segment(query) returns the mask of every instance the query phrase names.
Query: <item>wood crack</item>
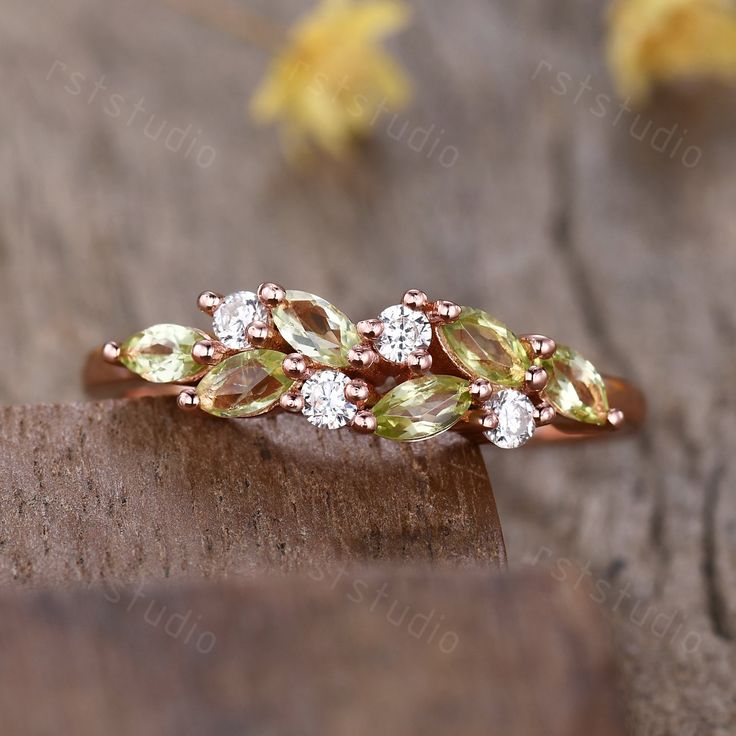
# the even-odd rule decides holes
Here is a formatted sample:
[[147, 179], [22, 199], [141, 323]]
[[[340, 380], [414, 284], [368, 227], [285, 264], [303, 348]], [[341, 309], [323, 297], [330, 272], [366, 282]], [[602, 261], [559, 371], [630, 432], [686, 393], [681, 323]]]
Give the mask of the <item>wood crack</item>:
[[734, 640], [734, 633], [730, 624], [725, 596], [721, 587], [721, 581], [718, 569], [717, 553], [718, 549], [717, 541], [716, 518], [722, 483], [725, 473], [725, 464], [721, 461], [716, 466], [705, 484], [705, 493], [703, 507], [703, 570], [707, 611], [714, 634], [723, 640], [730, 641]]

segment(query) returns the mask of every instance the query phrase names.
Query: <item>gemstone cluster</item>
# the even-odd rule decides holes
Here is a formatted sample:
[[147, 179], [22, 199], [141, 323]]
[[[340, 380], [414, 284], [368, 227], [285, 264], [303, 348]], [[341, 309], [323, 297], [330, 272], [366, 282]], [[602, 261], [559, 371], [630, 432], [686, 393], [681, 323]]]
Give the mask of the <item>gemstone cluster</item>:
[[234, 418], [253, 417], [278, 408], [303, 415], [310, 424], [323, 429], [349, 428], [395, 441], [412, 442], [427, 439], [454, 428], [471, 432], [506, 450], [519, 447], [531, 440], [538, 428], [559, 419], [579, 425], [612, 423], [612, 411], [620, 422], [621, 413], [609, 408], [605, 382], [593, 364], [574, 350], [539, 335], [516, 335], [503, 323], [479, 309], [431, 300], [420, 290], [407, 291], [401, 303], [386, 307], [376, 318], [354, 323], [342, 311], [317, 295], [265, 283], [256, 292], [240, 291], [226, 296], [204, 291], [197, 304], [212, 318], [212, 334], [179, 325], [159, 324], [134, 335], [119, 346], [111, 342], [106, 354], [148, 382], [190, 384], [178, 395], [181, 408], [197, 408], [216, 417]]

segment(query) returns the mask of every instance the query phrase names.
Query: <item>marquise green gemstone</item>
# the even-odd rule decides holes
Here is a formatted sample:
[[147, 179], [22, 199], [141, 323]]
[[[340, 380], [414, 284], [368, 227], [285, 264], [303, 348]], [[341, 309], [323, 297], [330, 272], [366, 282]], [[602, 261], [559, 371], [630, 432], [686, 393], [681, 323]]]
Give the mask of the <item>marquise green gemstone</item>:
[[319, 363], [332, 367], [344, 367], [348, 365], [348, 351], [360, 343], [360, 336], [356, 327], [344, 313], [325, 300], [315, 295], [300, 291], [288, 290], [285, 301], [274, 309], [272, 314], [275, 325], [282, 336], [293, 348]]
[[606, 423], [609, 406], [605, 384], [600, 374], [593, 364], [577, 352], [559, 344], [552, 359], [541, 362], [549, 374], [549, 381], [546, 390], [546, 397], [559, 414], [578, 421], [601, 425]]
[[254, 416], [266, 412], [273, 407], [294, 383], [283, 373], [282, 364], [285, 355], [277, 351], [262, 349], [252, 349], [234, 355], [226, 359], [212, 369], [201, 381], [197, 387], [200, 408], [206, 412], [221, 417], [233, 418]]
[[455, 321], [439, 327], [438, 334], [443, 347], [458, 364], [471, 376], [484, 378], [494, 383], [510, 387], [520, 386], [530, 365], [530, 360], [520, 340], [509, 328], [486, 313], [478, 309], [463, 307], [460, 317]]
[[456, 377], [428, 375], [407, 381], [399, 385], [382, 397], [372, 410], [377, 420], [376, 434], [387, 439], [399, 441], [414, 441], [426, 439], [449, 429], [460, 420], [471, 404], [467, 381]]
[[157, 324], [130, 337], [122, 344], [120, 352], [120, 361], [127, 368], [149, 382], [168, 383], [192, 379], [203, 372], [204, 368], [193, 360], [191, 353], [195, 343], [208, 337], [203, 331], [174, 324]]

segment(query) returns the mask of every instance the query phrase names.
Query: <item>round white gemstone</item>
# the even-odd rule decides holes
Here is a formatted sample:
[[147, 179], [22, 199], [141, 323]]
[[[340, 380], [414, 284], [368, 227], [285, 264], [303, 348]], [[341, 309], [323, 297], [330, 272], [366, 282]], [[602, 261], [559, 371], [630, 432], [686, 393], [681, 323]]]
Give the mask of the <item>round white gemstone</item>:
[[219, 341], [229, 348], [237, 350], [251, 347], [246, 332], [248, 325], [255, 321], [268, 322], [268, 313], [266, 307], [262, 304], [255, 293], [247, 291], [240, 291], [227, 296], [213, 314], [213, 330]]
[[338, 371], [330, 370], [322, 370], [310, 377], [303, 385], [301, 391], [304, 401], [303, 413], [312, 425], [322, 428], [335, 429], [343, 427], [351, 421], [357, 412], [357, 406], [349, 402], [345, 396], [345, 388], [351, 379], [346, 375]]
[[414, 350], [429, 347], [432, 334], [431, 326], [427, 317], [422, 311], [410, 309], [404, 305], [395, 305], [385, 309], [378, 317], [384, 327], [382, 334], [375, 342], [376, 349], [381, 356], [390, 362], [403, 363]]
[[495, 429], [486, 431], [485, 436], [495, 445], [504, 449], [513, 449], [521, 446], [530, 440], [534, 433], [536, 427], [534, 419], [535, 408], [531, 401], [524, 393], [511, 389], [502, 389], [491, 398], [483, 407], [494, 412], [498, 419], [498, 425]]

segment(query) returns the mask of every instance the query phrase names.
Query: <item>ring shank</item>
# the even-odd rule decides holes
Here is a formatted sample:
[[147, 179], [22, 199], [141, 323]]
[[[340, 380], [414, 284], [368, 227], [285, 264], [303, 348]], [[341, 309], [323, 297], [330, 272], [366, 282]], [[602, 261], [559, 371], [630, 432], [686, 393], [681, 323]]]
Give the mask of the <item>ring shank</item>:
[[[624, 415], [624, 424], [615, 430], [611, 427], [578, 422], [558, 415], [551, 424], [537, 429], [531, 444], [537, 445], [617, 436], [635, 431], [641, 427], [645, 414], [645, 401], [642, 392], [632, 384], [618, 377], [604, 376], [610, 406], [621, 410]], [[122, 366], [109, 364], [103, 358], [101, 348], [90, 353], [84, 369], [83, 380], [86, 393], [92, 398], [138, 398], [148, 396], [176, 396], [186, 384], [158, 384], [145, 381]], [[470, 424], [459, 423], [455, 429], [480, 442], [487, 442], [479, 428]]]

